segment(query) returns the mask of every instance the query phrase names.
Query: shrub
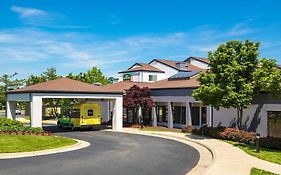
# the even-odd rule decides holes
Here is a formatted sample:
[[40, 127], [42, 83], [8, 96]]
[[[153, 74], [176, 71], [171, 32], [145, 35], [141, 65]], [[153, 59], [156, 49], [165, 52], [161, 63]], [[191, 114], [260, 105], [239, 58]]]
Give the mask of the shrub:
[[183, 126], [182, 128], [182, 132], [187, 133], [192, 133], [194, 129], [192, 126], [188, 125], [189, 126]]
[[281, 138], [267, 137], [263, 137], [265, 138], [261, 138], [260, 141], [260, 146], [263, 147], [274, 149], [276, 149], [281, 150]]
[[233, 128], [225, 128], [223, 131], [219, 131], [218, 134], [218, 138], [234, 141], [241, 142], [239, 143], [244, 143], [254, 145], [255, 143], [256, 134], [253, 132], [249, 132], [241, 130], [240, 130]]
[[13, 120], [2, 118], [0, 118], [0, 134], [6, 134], [23, 135], [51, 135], [51, 133], [49, 132], [45, 132], [42, 128], [38, 127], [37, 128], [33, 127], [25, 127], [21, 122]]
[[23, 126], [23, 124], [19, 121], [8, 119], [4, 118], [0, 118], [0, 127], [5, 126]]
[[[204, 133], [204, 135], [212, 137], [221, 139], [234, 141], [251, 145], [255, 145], [256, 143], [256, 133], [254, 132], [250, 132], [233, 128], [216, 127], [212, 128], [213, 127], [208, 127]], [[260, 146], [263, 147], [268, 148], [281, 150], [281, 138], [268, 137], [264, 137], [260, 139]], [[197, 134], [202, 134], [202, 129], [198, 129], [194, 128], [192, 131], [192, 133]]]

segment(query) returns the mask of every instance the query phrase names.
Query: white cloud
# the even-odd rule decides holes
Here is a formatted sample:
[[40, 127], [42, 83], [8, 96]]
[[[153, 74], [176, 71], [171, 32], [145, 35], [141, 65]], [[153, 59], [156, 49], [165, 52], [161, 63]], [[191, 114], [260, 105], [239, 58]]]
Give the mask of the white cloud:
[[[248, 39], [251, 33], [244, 32], [234, 33], [234, 29], [244, 28], [240, 25], [234, 25], [225, 30], [219, 30], [211, 27], [205, 28], [199, 28], [190, 32], [180, 32], [161, 34], [153, 34], [137, 35], [120, 38], [113, 38], [106, 40], [89, 33], [69, 32], [58, 32], [54, 33], [32, 28], [11, 29], [7, 30], [0, 30], [0, 60], [4, 68], [0, 70], [0, 74], [4, 73], [6, 67], [12, 67], [16, 70], [25, 70], [36, 65], [36, 69], [29, 69], [30, 74], [37, 71], [42, 72], [44, 68], [54, 66], [64, 72], [79, 71], [85, 70], [93, 66], [97, 66], [104, 70], [108, 75], [112, 75], [126, 68], [135, 61], [147, 62], [154, 58], [166, 58], [180, 60], [190, 56], [207, 56], [207, 52], [215, 50], [218, 45], [230, 39], [243, 38], [245, 34]], [[250, 30], [256, 32], [256, 30]]]
[[18, 13], [21, 18], [27, 18], [32, 17], [43, 16], [47, 15], [47, 12], [46, 12], [42, 10], [33, 8], [29, 8], [17, 6], [12, 6], [11, 9], [13, 11], [17, 13]]
[[89, 26], [70, 25], [64, 23], [64, 18], [65, 20], [66, 16], [62, 14], [45, 11], [40, 9], [23, 7], [17, 6], [11, 6], [11, 10], [19, 15], [19, 19], [21, 20], [22, 24], [30, 26], [39, 27], [57, 28], [62, 29], [74, 29], [85, 28], [89, 28]]

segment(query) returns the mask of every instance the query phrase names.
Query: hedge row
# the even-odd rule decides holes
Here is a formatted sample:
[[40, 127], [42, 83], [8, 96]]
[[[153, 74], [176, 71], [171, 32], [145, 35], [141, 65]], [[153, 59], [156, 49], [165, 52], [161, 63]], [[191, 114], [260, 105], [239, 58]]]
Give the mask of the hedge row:
[[[233, 128], [217, 127], [210, 127], [204, 128], [202, 133], [202, 128], [200, 129], [193, 128], [190, 126], [186, 126], [182, 128], [182, 131], [185, 132], [197, 134], [201, 134], [203, 133], [204, 135], [212, 137], [221, 139], [234, 141], [251, 145], [255, 145], [256, 139], [256, 133], [254, 132], [250, 132]], [[264, 137], [260, 139], [260, 146], [263, 147], [268, 148], [281, 150], [281, 138], [265, 137]]]
[[53, 134], [49, 132], [45, 132], [42, 128], [38, 127], [37, 128], [33, 127], [27, 127], [23, 126], [23, 124], [19, 121], [4, 118], [0, 118], [0, 134], [4, 134], [21, 135], [41, 135], [48, 136]]
[[23, 125], [20, 121], [3, 118], [0, 118], [0, 127], [7, 126], [16, 126], [23, 127]]

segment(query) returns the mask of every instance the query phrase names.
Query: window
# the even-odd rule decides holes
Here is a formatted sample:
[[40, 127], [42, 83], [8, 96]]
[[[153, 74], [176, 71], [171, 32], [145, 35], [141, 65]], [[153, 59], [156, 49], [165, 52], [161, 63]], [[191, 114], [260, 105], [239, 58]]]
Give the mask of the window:
[[277, 137], [281, 138], [281, 111], [268, 111], [268, 135], [273, 137]]
[[149, 81], [157, 81], [157, 75], [149, 75]]
[[94, 115], [94, 111], [91, 109], [89, 110], [88, 111], [88, 116], [93, 116]]
[[160, 122], [167, 122], [166, 113], [167, 115], [167, 110], [166, 106], [157, 106], [157, 121]]
[[184, 106], [174, 106], [173, 109], [173, 122], [175, 123], [182, 124], [186, 124], [186, 107]]

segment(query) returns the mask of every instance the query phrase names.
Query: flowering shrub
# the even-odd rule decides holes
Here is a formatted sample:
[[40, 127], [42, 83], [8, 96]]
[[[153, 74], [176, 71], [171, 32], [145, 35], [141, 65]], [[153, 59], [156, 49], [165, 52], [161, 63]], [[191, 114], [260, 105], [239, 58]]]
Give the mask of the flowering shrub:
[[222, 131], [218, 132], [218, 136], [216, 137], [227, 140], [236, 141], [242, 143], [244, 143], [254, 145], [255, 143], [256, 134], [253, 132], [249, 132], [241, 130], [240, 130], [233, 128], [226, 128]]
[[194, 128], [192, 126], [188, 125], [189, 126], [183, 126], [182, 128], [182, 132], [187, 133], [192, 133]]
[[[256, 143], [256, 133], [254, 132], [250, 132], [233, 128], [217, 127], [208, 127], [203, 133], [204, 135], [212, 137], [221, 139], [234, 141], [251, 145], [255, 145]], [[268, 137], [264, 137], [260, 139], [260, 146], [263, 147], [268, 148], [281, 150], [281, 138]], [[193, 128], [191, 126], [192, 130], [192, 133], [197, 134], [202, 134], [202, 127], [201, 129]], [[184, 131], [184, 129], [181, 130]], [[190, 130], [190, 126], [189, 129]]]

